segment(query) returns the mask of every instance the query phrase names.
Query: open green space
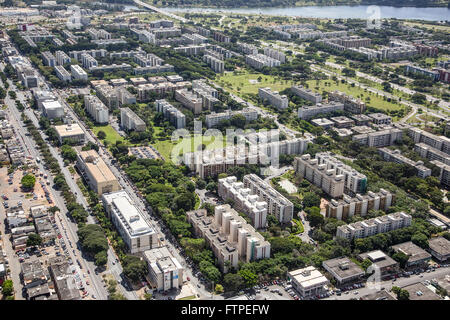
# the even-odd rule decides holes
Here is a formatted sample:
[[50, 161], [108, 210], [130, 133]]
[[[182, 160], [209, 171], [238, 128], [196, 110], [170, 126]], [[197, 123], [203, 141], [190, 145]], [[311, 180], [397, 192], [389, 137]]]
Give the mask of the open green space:
[[99, 131], [103, 131], [106, 135], [106, 137], [103, 141], [107, 141], [108, 145], [110, 145], [114, 144], [118, 141], [122, 141], [122, 142], [126, 143], [125, 139], [119, 135], [117, 131], [110, 125], [107, 125], [103, 126], [97, 125], [92, 128], [92, 130], [95, 134], [97, 137]]

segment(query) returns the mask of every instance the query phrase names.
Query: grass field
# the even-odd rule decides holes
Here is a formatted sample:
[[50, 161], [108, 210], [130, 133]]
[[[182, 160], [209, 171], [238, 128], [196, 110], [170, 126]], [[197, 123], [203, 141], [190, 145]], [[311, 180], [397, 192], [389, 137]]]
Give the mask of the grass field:
[[[216, 77], [216, 81], [217, 81], [219, 85], [223, 86], [232, 92], [237, 95], [246, 94], [257, 94], [259, 88], [264, 87], [269, 87], [275, 91], [281, 91], [292, 86], [294, 82], [287, 80], [278, 79], [272, 76], [259, 73], [250, 73], [246, 71], [242, 71], [235, 74], [234, 72], [225, 73], [222, 75]], [[251, 83], [250, 80], [255, 80], [257, 81], [260, 76], [262, 81], [255, 83]]]
[[194, 139], [194, 137], [183, 139], [180, 138], [177, 142], [173, 142], [169, 140], [158, 141], [152, 145], [161, 153], [161, 154], [167, 161], [171, 161], [172, 155], [172, 150], [174, 150], [174, 156], [176, 157], [181, 153], [185, 153], [197, 151], [201, 150], [201, 145], [205, 144], [207, 150], [211, 150], [223, 148], [225, 144], [224, 138], [221, 140], [214, 137], [204, 137], [200, 135]]
[[121, 141], [125, 142], [123, 137], [120, 136], [114, 128], [110, 125], [105, 125], [107, 126], [95, 126], [91, 129], [97, 136], [99, 131], [103, 131], [106, 135], [105, 142], [106, 140], [108, 144], [111, 145], [116, 143], [116, 141]]

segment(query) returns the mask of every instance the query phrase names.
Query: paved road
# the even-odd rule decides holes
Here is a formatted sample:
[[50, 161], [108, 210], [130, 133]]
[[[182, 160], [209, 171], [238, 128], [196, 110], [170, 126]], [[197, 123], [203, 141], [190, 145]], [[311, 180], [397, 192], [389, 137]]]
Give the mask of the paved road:
[[[356, 298], [358, 299], [363, 296], [377, 292], [379, 289], [384, 287], [389, 292], [393, 286], [404, 287], [416, 283], [435, 278], [439, 278], [446, 275], [450, 274], [450, 267], [445, 268], [440, 268], [436, 269], [436, 271], [428, 273], [422, 273], [422, 278], [418, 275], [413, 275], [408, 278], [403, 277], [397, 279], [394, 283], [392, 280], [384, 281], [380, 283], [379, 288], [375, 288], [369, 287], [366, 283], [366, 287], [365, 287], [350, 291], [350, 294], [343, 294], [340, 296], [334, 295], [323, 300], [348, 300], [352, 298]], [[359, 294], [353, 294], [356, 290]]]
[[167, 16], [174, 19], [178, 20], [185, 23], [186, 22], [190, 21], [189, 20], [184, 18], [168, 12], [144, 2], [138, 0], [134, 0], [134, 4], [142, 6], [148, 9]]

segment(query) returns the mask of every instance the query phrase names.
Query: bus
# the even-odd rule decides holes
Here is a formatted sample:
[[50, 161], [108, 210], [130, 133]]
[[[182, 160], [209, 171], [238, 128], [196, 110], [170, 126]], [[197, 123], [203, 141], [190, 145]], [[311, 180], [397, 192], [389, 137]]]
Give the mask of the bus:
[[39, 161], [41, 161], [39, 157], [36, 157], [36, 162], [39, 163], [41, 162]]

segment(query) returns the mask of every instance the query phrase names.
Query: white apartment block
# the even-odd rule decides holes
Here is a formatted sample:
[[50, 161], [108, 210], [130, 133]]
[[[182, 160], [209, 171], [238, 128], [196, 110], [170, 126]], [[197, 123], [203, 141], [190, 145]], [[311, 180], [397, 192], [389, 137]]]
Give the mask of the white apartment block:
[[254, 45], [240, 42], [237, 42], [237, 47], [238, 45], [239, 50], [245, 54], [251, 55], [255, 55], [258, 54], [258, 48], [255, 46]]
[[258, 195], [260, 201], [267, 203], [267, 213], [275, 216], [282, 224], [290, 222], [293, 218], [293, 204], [286, 198], [277, 191], [267, 183], [255, 174], [251, 174], [243, 176], [243, 183], [244, 187], [250, 189], [252, 194]]
[[91, 28], [87, 30], [88, 34], [90, 35], [92, 39], [96, 40], [103, 39], [111, 39], [111, 34], [105, 30], [103, 29], [93, 29]]
[[84, 103], [86, 110], [89, 114], [97, 123], [104, 124], [109, 122], [109, 111], [108, 109], [98, 97], [93, 95], [85, 95], [84, 98]]
[[71, 58], [63, 51], [60, 50], [55, 52], [55, 56], [57, 64], [57, 65], [63, 65], [68, 64], [71, 62]]
[[125, 130], [133, 131], [131, 130], [138, 131], [145, 131], [146, 127], [146, 123], [129, 108], [127, 106], [126, 108], [122, 108], [120, 109], [121, 113], [121, 127], [127, 129]]
[[90, 70], [94, 68], [98, 67], [98, 63], [96, 59], [89, 54], [87, 53], [83, 53], [81, 56], [81, 58], [82, 66], [87, 69]]
[[448, 154], [444, 152], [434, 148], [424, 143], [417, 143], [416, 145], [415, 143], [414, 151], [420, 155], [421, 157], [426, 158], [430, 160], [436, 160], [444, 164], [449, 165], [450, 165], [450, 158]]
[[322, 100], [322, 95], [304, 87], [300, 85], [296, 86], [292, 86], [291, 91], [298, 96], [308, 101], [310, 101], [316, 104], [321, 102]]
[[269, 102], [269, 103], [278, 109], [284, 109], [288, 108], [289, 102], [287, 96], [283, 95], [281, 95], [277, 92], [276, 91], [272, 91], [269, 87], [265, 88], [259, 88], [258, 90], [258, 94], [261, 99], [270, 101]]
[[440, 171], [439, 179], [441, 184], [445, 187], [448, 188], [450, 188], [450, 165], [447, 165], [439, 161], [435, 160], [434, 160], [430, 162], [438, 167], [439, 167]]
[[187, 45], [192, 44], [196, 45], [201, 44], [207, 41], [207, 38], [201, 35], [197, 34], [182, 34], [182, 38]]
[[286, 59], [285, 55], [283, 52], [273, 49], [269, 47], [265, 47], [264, 50], [264, 55], [268, 56], [281, 62], [281, 63], [285, 63]]
[[133, 58], [134, 62], [135, 62], [141, 67], [146, 67], [159, 66], [163, 64], [164, 60], [153, 54], [149, 54], [145, 55], [146, 54], [135, 54]]
[[218, 99], [218, 91], [212, 87], [207, 84], [206, 83], [203, 79], [199, 80], [196, 80], [192, 81], [192, 92], [193, 92], [198, 95], [197, 96], [202, 98], [202, 105], [203, 109], [210, 109], [216, 104], [221, 103]]
[[164, 117], [169, 120], [170, 123], [174, 125], [176, 129], [185, 128], [186, 126], [186, 118], [184, 114], [164, 99], [160, 99], [162, 100], [156, 100], [155, 103], [155, 107], [157, 112], [159, 112], [163, 113]]
[[206, 45], [190, 45], [186, 46], [178, 47], [174, 48], [174, 51], [179, 52], [181, 52], [187, 55], [199, 55], [200, 53], [205, 51], [206, 47]]
[[450, 156], [450, 138], [443, 136], [438, 136], [430, 133], [418, 128], [412, 127], [408, 129], [408, 135], [413, 139], [415, 143], [423, 143], [433, 148], [443, 152]]
[[67, 81], [67, 82], [71, 81], [71, 75], [62, 65], [58, 65], [54, 67], [55, 71], [56, 74], [59, 79], [63, 81]]
[[336, 101], [344, 104], [344, 110], [347, 111], [351, 112], [355, 114], [362, 114], [366, 110], [366, 106], [364, 102], [359, 99], [356, 99], [351, 96], [345, 94], [345, 93], [335, 90], [337, 91], [330, 92], [328, 95], [328, 99], [331, 101]]
[[249, 108], [243, 108], [245, 109], [234, 111], [228, 111], [220, 113], [213, 113], [206, 115], [205, 119], [207, 128], [211, 128], [216, 126], [222, 121], [231, 119], [233, 116], [239, 114], [244, 116], [248, 122], [256, 120], [258, 118], [258, 114], [256, 110]]
[[88, 79], [88, 74], [78, 65], [72, 65], [70, 66], [71, 70], [71, 74], [74, 80], [82, 80], [87, 81]]
[[56, 63], [56, 59], [54, 55], [49, 51], [46, 51], [41, 53], [44, 65], [52, 67], [55, 67]]
[[236, 268], [238, 264], [238, 260], [243, 260], [247, 262], [268, 258], [270, 257], [270, 243], [250, 225], [233, 209], [228, 205], [215, 206], [215, 212], [214, 217], [208, 217], [205, 210], [199, 210], [187, 212], [187, 221], [192, 224], [196, 234], [205, 239], [212, 249], [220, 264], [224, 272], [228, 272], [228, 268], [225, 265], [225, 261], [230, 261], [231, 267]]
[[259, 201], [259, 196], [255, 194], [252, 194], [250, 188], [244, 188], [244, 184], [242, 182], [238, 182], [236, 176], [231, 176], [219, 180], [218, 189], [218, 193], [221, 198], [225, 200], [233, 200], [233, 206], [237, 211], [242, 212], [248, 215], [252, 222], [252, 226], [256, 229], [262, 229], [266, 227], [267, 221], [267, 210], [268, 204], [263, 201]]
[[325, 164], [327, 165], [326, 169], [335, 169], [338, 175], [343, 175], [345, 183], [344, 190], [350, 191], [351, 193], [355, 194], [359, 193], [364, 194], [367, 188], [367, 178], [364, 174], [360, 173], [348, 165], [345, 164], [341, 161], [334, 157], [328, 152], [322, 152], [316, 154], [316, 159], [318, 160], [318, 164]]
[[184, 269], [177, 259], [171, 254], [167, 247], [160, 247], [144, 251], [143, 257], [147, 263], [149, 272], [149, 277], [156, 290], [160, 292], [164, 292], [174, 288], [177, 289], [182, 287], [183, 283], [183, 279]]
[[102, 201], [109, 218], [115, 226], [129, 250], [132, 254], [152, 249], [158, 245], [157, 233], [153, 229], [145, 218], [144, 215], [132, 200], [126, 191], [123, 190], [111, 193], [106, 193], [102, 195]]
[[107, 50], [103, 49], [91, 49], [93, 50], [89, 50], [73, 51], [69, 52], [69, 56], [79, 61], [81, 61], [81, 58], [82, 54], [88, 54], [93, 57], [95, 58], [100, 57], [106, 57], [107, 53], [108, 53]]
[[412, 167], [416, 170], [416, 175], [421, 178], [425, 178], [431, 175], [432, 172], [430, 168], [425, 167], [423, 161], [414, 161], [402, 155], [401, 154], [400, 150], [393, 150], [386, 148], [379, 148], [378, 151], [385, 161], [395, 162], [396, 163], [408, 165]]
[[304, 178], [315, 185], [334, 198], [340, 197], [344, 194], [344, 190], [345, 184], [344, 175], [337, 173], [336, 169], [327, 169], [327, 164], [319, 164], [318, 159], [311, 159], [311, 157], [308, 153], [300, 157], [296, 157], [294, 163], [294, 168], [296, 173], [299, 177]]
[[63, 118], [64, 114], [64, 109], [60, 102], [55, 100], [56, 101], [48, 101], [48, 100], [42, 102], [42, 111], [43, 113], [48, 119]]
[[355, 238], [364, 238], [372, 236], [377, 234], [384, 233], [406, 227], [411, 226], [412, 216], [403, 212], [394, 213], [366, 220], [357, 222], [350, 224], [337, 227], [336, 237], [351, 240]]
[[247, 55], [245, 59], [246, 59], [246, 63], [256, 69], [260, 69], [265, 66], [269, 67], [273, 67], [280, 66], [281, 62], [278, 60], [270, 57], [263, 54], [256, 54], [254, 55]]
[[213, 70], [217, 73], [223, 73], [224, 71], [224, 61], [217, 58], [213, 56], [209, 55], [204, 55], [203, 57], [203, 61], [209, 64], [212, 70]]
[[356, 141], [361, 144], [366, 145], [370, 147], [384, 147], [392, 145], [395, 141], [399, 140], [399, 142], [402, 138], [403, 133], [401, 129], [392, 129], [382, 130], [375, 132], [364, 134], [355, 135], [352, 137], [352, 141]]
[[339, 110], [344, 110], [344, 104], [339, 102], [331, 101], [333, 102], [325, 103], [327, 104], [319, 103], [315, 104], [317, 105], [311, 106], [303, 106], [299, 108], [298, 109], [298, 118], [307, 120], [312, 118], [319, 114], [324, 114], [338, 111]]
[[395, 201], [395, 195], [384, 189], [380, 189], [379, 193], [375, 193], [370, 191], [365, 195], [358, 194], [352, 198], [346, 195], [344, 195], [342, 200], [337, 200], [333, 199], [328, 203], [326, 205], [326, 216], [340, 220], [345, 220], [354, 216], [355, 214], [363, 217], [367, 215], [369, 210], [381, 210], [386, 212]]

